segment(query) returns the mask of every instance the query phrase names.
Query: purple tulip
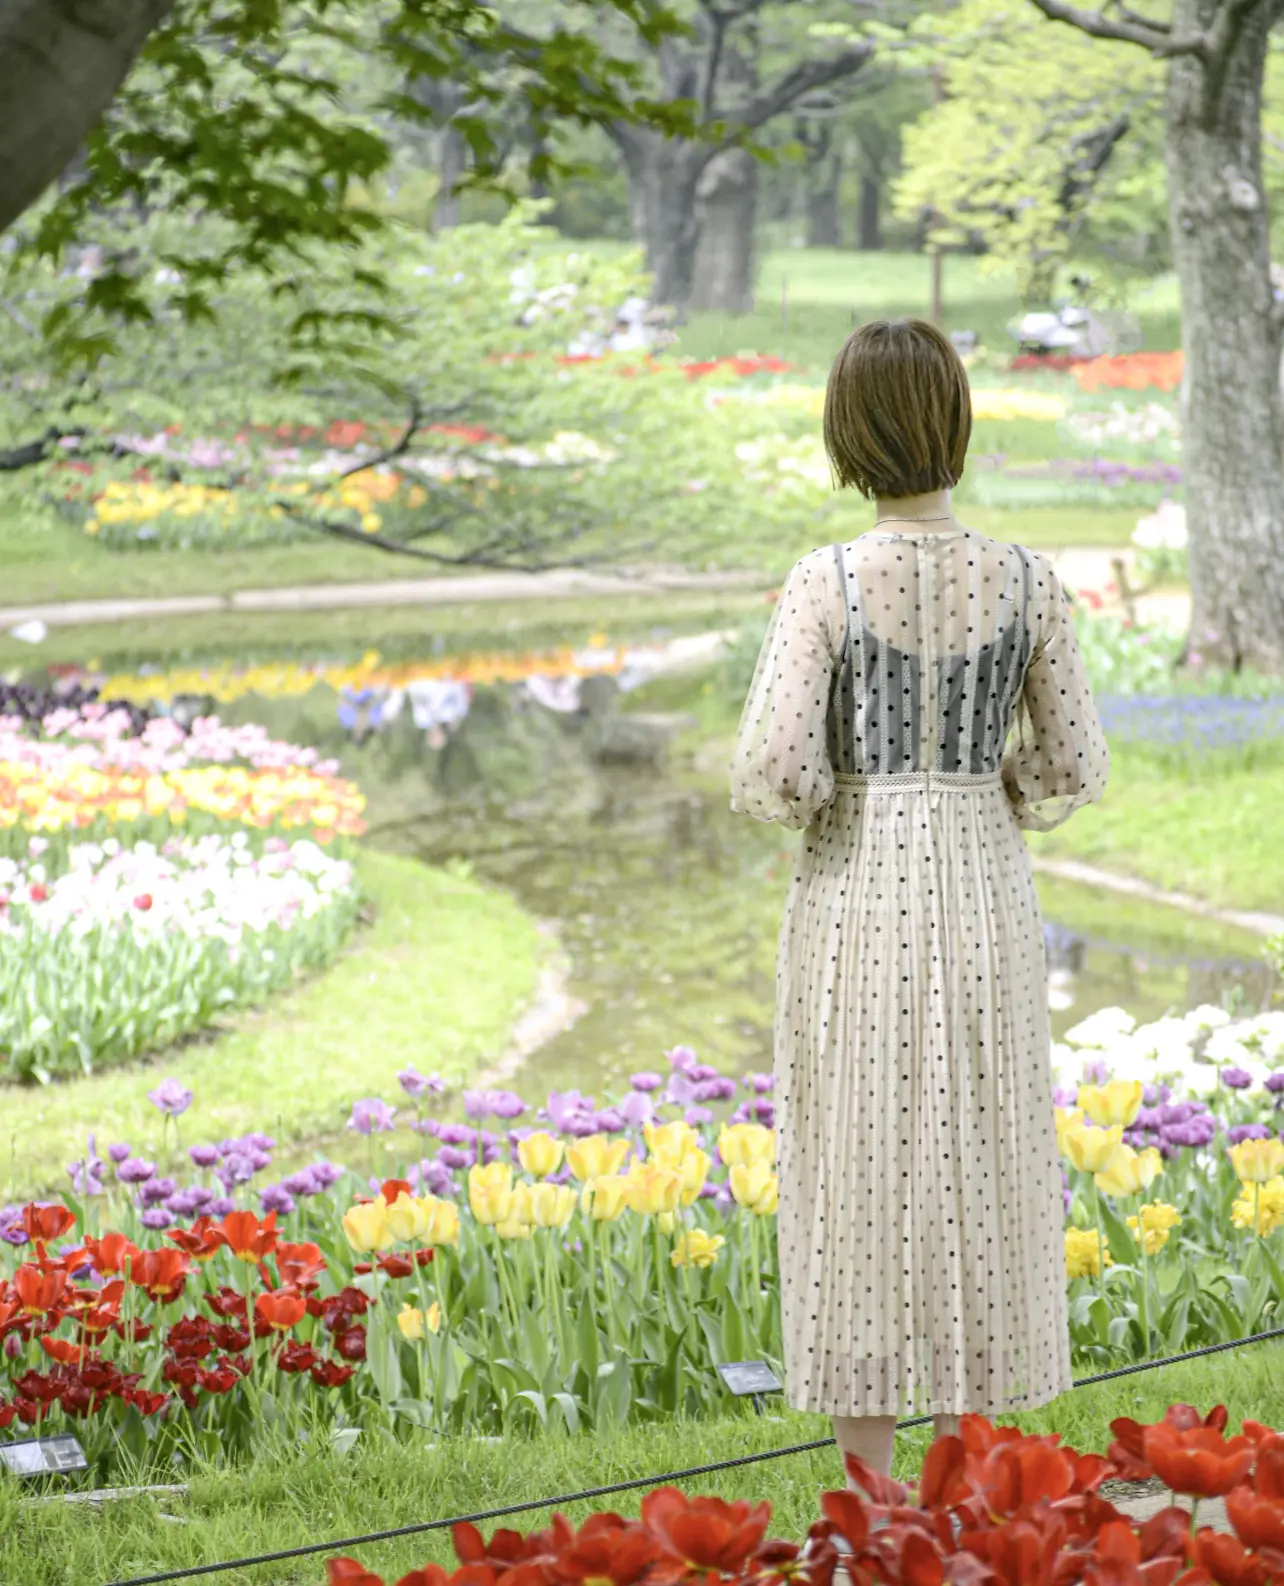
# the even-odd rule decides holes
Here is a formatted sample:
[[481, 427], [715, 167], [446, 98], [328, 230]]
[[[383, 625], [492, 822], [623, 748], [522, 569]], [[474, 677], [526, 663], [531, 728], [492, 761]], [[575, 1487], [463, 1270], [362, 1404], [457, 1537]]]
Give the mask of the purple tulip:
[[355, 1102], [347, 1125], [349, 1129], [365, 1136], [378, 1132], [385, 1132], [392, 1129], [396, 1110], [377, 1098], [372, 1098]]
[[408, 1066], [396, 1076], [404, 1093], [416, 1100], [426, 1094], [441, 1095], [446, 1089], [446, 1082], [437, 1075], [425, 1076], [412, 1066]]
[[118, 1165], [130, 1157], [131, 1147], [126, 1143], [121, 1142], [110, 1145], [107, 1153], [112, 1162]]
[[258, 1151], [271, 1152], [276, 1148], [276, 1142], [274, 1138], [256, 1130], [243, 1137], [242, 1146]]
[[208, 1144], [200, 1144], [189, 1147], [188, 1154], [190, 1159], [198, 1168], [207, 1169], [212, 1167], [219, 1161], [221, 1153], [218, 1147]]
[[687, 1046], [678, 1045], [663, 1054], [675, 1070], [687, 1072], [697, 1064], [697, 1055], [693, 1049]]
[[512, 1091], [504, 1090], [468, 1091], [464, 1093], [465, 1111], [468, 1116], [480, 1120], [490, 1115], [506, 1121], [520, 1116], [527, 1110], [526, 1103]]
[[613, 1107], [606, 1107], [592, 1114], [593, 1132], [612, 1133], [618, 1132], [625, 1127], [625, 1121], [621, 1111]]
[[1242, 1068], [1234, 1066], [1227, 1066], [1221, 1070], [1220, 1077], [1222, 1084], [1234, 1089], [1244, 1089], [1250, 1087], [1253, 1082], [1253, 1077], [1250, 1072]]
[[102, 1179], [106, 1164], [97, 1156], [95, 1138], [92, 1133], [88, 1137], [88, 1148], [85, 1158], [69, 1166], [67, 1171], [72, 1180], [73, 1189], [76, 1194], [83, 1197], [97, 1195], [105, 1193], [105, 1186]]
[[311, 1168], [304, 1168], [288, 1175], [281, 1182], [281, 1186], [289, 1195], [297, 1197], [307, 1197], [319, 1193], [320, 1187]]
[[213, 1191], [204, 1185], [193, 1185], [182, 1192], [199, 1208], [205, 1206], [215, 1198]]
[[154, 1164], [140, 1158], [129, 1158], [121, 1162], [118, 1168], [118, 1178], [126, 1183], [137, 1184], [143, 1183], [154, 1176], [156, 1169]]
[[687, 1070], [688, 1076], [695, 1084], [704, 1083], [719, 1077], [719, 1071], [710, 1065], [696, 1063]]
[[223, 1218], [235, 1210], [235, 1203], [229, 1196], [215, 1198], [208, 1203], [205, 1209], [207, 1214], [216, 1219]]
[[774, 1075], [770, 1073], [757, 1072], [748, 1074], [743, 1078], [746, 1089], [758, 1094], [765, 1094], [771, 1092], [774, 1088]]
[[710, 1109], [700, 1106], [692, 1106], [685, 1111], [685, 1120], [688, 1125], [695, 1128], [712, 1122], [714, 1115]]
[[647, 1093], [657, 1090], [664, 1084], [663, 1076], [653, 1072], [641, 1072], [633, 1075], [630, 1081], [631, 1087], [638, 1092]]
[[342, 1177], [343, 1170], [327, 1160], [323, 1159], [311, 1165], [310, 1171], [321, 1190], [328, 1189]]
[[676, 1069], [668, 1081], [664, 1096], [666, 1101], [672, 1105], [684, 1107], [694, 1102], [697, 1087], [688, 1075]]
[[144, 1227], [154, 1231], [164, 1230], [171, 1222], [171, 1214], [163, 1207], [152, 1207], [143, 1212], [140, 1219]]
[[1075, 1107], [1077, 1100], [1077, 1086], [1056, 1086], [1053, 1091], [1053, 1102], [1055, 1107], [1062, 1108]]
[[295, 1210], [295, 1200], [282, 1184], [271, 1184], [264, 1187], [258, 1194], [264, 1213], [275, 1211], [281, 1215], [287, 1215]]
[[736, 1093], [735, 1082], [729, 1078], [719, 1076], [698, 1082], [695, 1089], [695, 1100], [699, 1103], [719, 1102], [731, 1099]]
[[475, 1147], [477, 1143], [477, 1131], [464, 1124], [449, 1123], [440, 1126], [437, 1132], [437, 1137], [443, 1145], [454, 1147]]
[[1264, 1139], [1271, 1138], [1271, 1131], [1262, 1124], [1245, 1124], [1234, 1127], [1227, 1131], [1227, 1144], [1232, 1146], [1249, 1139]]
[[140, 1198], [145, 1206], [155, 1205], [168, 1199], [177, 1189], [176, 1180], [168, 1177], [155, 1177], [141, 1185]]
[[172, 1217], [181, 1218], [191, 1218], [196, 1214], [200, 1203], [193, 1198], [190, 1190], [182, 1190], [169, 1197], [166, 1203], [167, 1209]]
[[216, 1172], [216, 1176], [229, 1194], [235, 1186], [248, 1182], [254, 1175], [254, 1168], [249, 1158], [237, 1152], [233, 1152], [227, 1156]]
[[655, 1112], [654, 1104], [650, 1096], [638, 1091], [634, 1091], [625, 1097], [619, 1108], [620, 1117], [626, 1127], [636, 1129], [653, 1120]]
[[426, 1159], [411, 1169], [410, 1179], [413, 1185], [420, 1186], [429, 1193], [439, 1196], [448, 1195], [454, 1188], [453, 1176], [449, 1168], [439, 1160]]
[[547, 1115], [555, 1130], [562, 1133], [575, 1132], [574, 1126], [581, 1123], [595, 1110], [592, 1097], [584, 1097], [577, 1089], [565, 1092], [550, 1092], [547, 1105]]
[[264, 1170], [271, 1165], [272, 1157], [268, 1152], [251, 1148], [246, 1154], [253, 1168], [256, 1173]]
[[436, 1161], [449, 1170], [461, 1170], [476, 1161], [475, 1152], [448, 1145], [443, 1145], [438, 1150]]
[[1275, 1071], [1264, 1080], [1265, 1088], [1273, 1093], [1284, 1091], [1284, 1071]]
[[193, 1092], [173, 1077], [162, 1080], [158, 1086], [148, 1093], [148, 1100], [167, 1117], [176, 1118], [186, 1111], [193, 1101]]

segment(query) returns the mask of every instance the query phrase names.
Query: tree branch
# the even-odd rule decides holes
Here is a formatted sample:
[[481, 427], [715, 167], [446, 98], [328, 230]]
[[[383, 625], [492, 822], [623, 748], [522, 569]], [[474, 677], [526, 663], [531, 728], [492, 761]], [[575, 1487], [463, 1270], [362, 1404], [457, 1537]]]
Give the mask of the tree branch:
[[1130, 43], [1146, 49], [1156, 56], [1196, 55], [1207, 62], [1210, 49], [1210, 35], [1202, 32], [1177, 38], [1162, 27], [1128, 19], [1111, 20], [1103, 10], [1092, 11], [1084, 10], [1060, 0], [1030, 0], [1050, 20], [1065, 23], [1091, 36]]
[[811, 60], [800, 62], [746, 102], [738, 111], [730, 112], [724, 117], [729, 129], [720, 146], [725, 148], [741, 141], [746, 133], [764, 124], [815, 89], [856, 74], [874, 56], [875, 48], [870, 42], [846, 48], [827, 60]]

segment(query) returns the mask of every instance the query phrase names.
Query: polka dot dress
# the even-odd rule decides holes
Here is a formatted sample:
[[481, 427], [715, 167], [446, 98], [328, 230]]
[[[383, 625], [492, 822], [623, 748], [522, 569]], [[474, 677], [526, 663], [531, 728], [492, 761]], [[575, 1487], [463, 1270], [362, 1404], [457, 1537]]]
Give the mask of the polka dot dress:
[[1048, 829], [1103, 792], [1109, 760], [1062, 590], [1045, 559], [961, 529], [910, 535], [877, 532], [809, 554], [794, 567], [780, 596], [740, 725], [733, 770], [732, 809], [803, 832], [779, 944], [775, 1053], [780, 1147], [779, 1237], [788, 1399], [797, 1408], [843, 1415], [992, 1412], [1039, 1405], [1070, 1387], [1059, 1175], [1054, 1133], [1043, 935], [1022, 828]]

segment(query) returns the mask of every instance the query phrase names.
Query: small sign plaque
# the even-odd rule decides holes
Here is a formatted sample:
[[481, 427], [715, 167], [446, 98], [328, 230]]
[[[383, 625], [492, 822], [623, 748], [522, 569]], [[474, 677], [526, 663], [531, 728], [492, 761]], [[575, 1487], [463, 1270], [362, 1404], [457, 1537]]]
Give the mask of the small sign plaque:
[[0, 1463], [13, 1475], [21, 1477], [38, 1476], [87, 1469], [87, 1461], [81, 1446], [75, 1437], [66, 1434], [45, 1438], [34, 1438], [0, 1445]]
[[765, 1362], [749, 1361], [728, 1363], [719, 1366], [718, 1370], [730, 1392], [738, 1396], [759, 1395], [781, 1391], [782, 1385]]

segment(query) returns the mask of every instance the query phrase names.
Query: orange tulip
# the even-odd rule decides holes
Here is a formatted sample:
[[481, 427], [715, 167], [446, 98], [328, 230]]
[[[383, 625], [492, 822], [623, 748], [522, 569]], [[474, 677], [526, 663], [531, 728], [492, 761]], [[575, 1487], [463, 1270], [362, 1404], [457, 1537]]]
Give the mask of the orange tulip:
[[261, 1221], [248, 1211], [235, 1211], [226, 1215], [221, 1224], [214, 1232], [221, 1243], [226, 1245], [237, 1259], [256, 1264], [276, 1248], [276, 1211], [269, 1212]]
[[278, 1332], [289, 1331], [301, 1320], [306, 1311], [306, 1301], [302, 1296], [286, 1290], [282, 1290], [259, 1295], [255, 1304], [256, 1315]]

